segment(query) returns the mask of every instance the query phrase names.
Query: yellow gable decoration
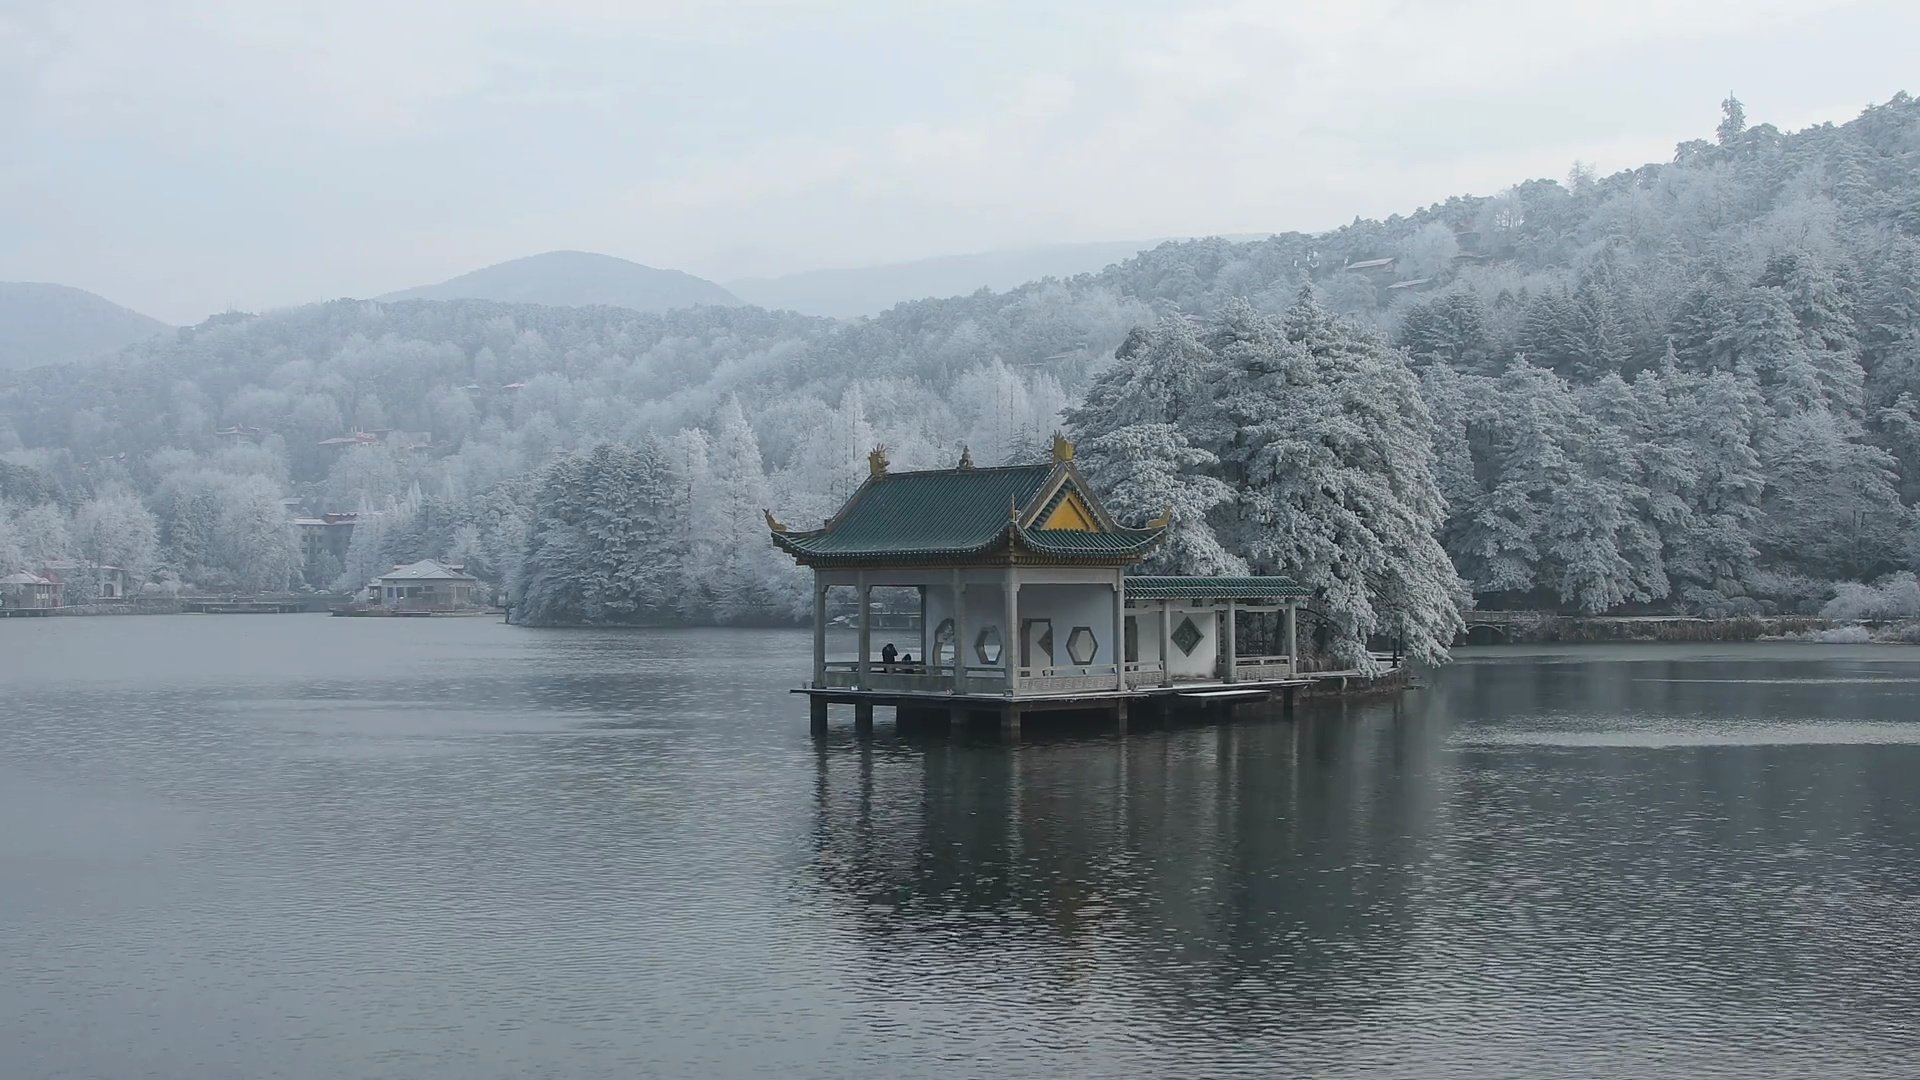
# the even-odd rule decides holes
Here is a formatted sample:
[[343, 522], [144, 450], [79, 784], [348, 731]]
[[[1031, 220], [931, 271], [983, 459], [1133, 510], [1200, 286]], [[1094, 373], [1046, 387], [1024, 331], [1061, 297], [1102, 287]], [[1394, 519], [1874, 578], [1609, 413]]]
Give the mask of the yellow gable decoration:
[[1039, 526], [1045, 529], [1097, 533], [1101, 531], [1096, 518], [1090, 508], [1083, 502], [1078, 494], [1069, 492]]

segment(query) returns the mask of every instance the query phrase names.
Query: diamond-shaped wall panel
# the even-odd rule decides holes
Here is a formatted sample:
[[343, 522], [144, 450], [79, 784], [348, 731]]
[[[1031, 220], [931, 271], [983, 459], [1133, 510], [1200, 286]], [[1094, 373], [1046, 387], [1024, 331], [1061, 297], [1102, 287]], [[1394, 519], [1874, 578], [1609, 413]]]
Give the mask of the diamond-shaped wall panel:
[[981, 631], [976, 637], [974, 645], [977, 657], [982, 664], [995, 665], [1001, 662], [1003, 644], [1001, 633], [997, 627], [989, 626]]
[[1067, 649], [1072, 662], [1077, 665], [1091, 664], [1098, 653], [1098, 642], [1089, 626], [1076, 626], [1071, 632], [1067, 641]]
[[1186, 655], [1192, 655], [1193, 651], [1203, 639], [1202, 633], [1190, 617], [1185, 617], [1171, 635], [1172, 641]]

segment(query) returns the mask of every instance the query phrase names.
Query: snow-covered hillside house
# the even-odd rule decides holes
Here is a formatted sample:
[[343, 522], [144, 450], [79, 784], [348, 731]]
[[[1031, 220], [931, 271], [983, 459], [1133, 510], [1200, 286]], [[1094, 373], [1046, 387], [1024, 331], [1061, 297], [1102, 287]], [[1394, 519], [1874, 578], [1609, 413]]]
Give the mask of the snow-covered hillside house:
[[[816, 727], [824, 725], [827, 702], [853, 702], [858, 720], [870, 723], [872, 703], [914, 708], [994, 709], [1016, 727], [1021, 706], [1123, 708], [1125, 699], [1215, 689], [1223, 695], [1255, 697], [1295, 681], [1295, 609], [1308, 593], [1288, 578], [1147, 577], [1128, 573], [1162, 541], [1166, 520], [1128, 529], [1109, 516], [1074, 464], [1072, 444], [1057, 436], [1050, 464], [979, 468], [966, 456], [952, 469], [890, 473], [883, 450], [870, 455], [870, 477], [821, 528], [800, 532], [767, 515], [774, 544], [814, 571], [813, 705]], [[874, 649], [871, 591], [885, 586], [917, 590], [922, 615], [916, 641], [888, 634], [898, 653], [890, 663]], [[828, 656], [828, 589], [848, 586], [857, 592], [858, 643], [851, 659]], [[1241, 655], [1236, 627], [1253, 616], [1275, 623], [1266, 655]]]
[[103, 564], [92, 564], [74, 560], [53, 560], [42, 564], [41, 573], [43, 577], [60, 585], [78, 588], [91, 581], [95, 586], [92, 598], [99, 601], [120, 601], [132, 596], [140, 587], [131, 573], [120, 567]]

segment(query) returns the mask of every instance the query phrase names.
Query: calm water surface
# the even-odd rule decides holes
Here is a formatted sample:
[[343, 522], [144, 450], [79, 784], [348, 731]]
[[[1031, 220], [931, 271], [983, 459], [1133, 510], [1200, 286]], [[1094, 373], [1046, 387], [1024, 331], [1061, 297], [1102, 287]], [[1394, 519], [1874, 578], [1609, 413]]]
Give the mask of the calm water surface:
[[808, 738], [804, 703], [787, 694], [811, 662], [806, 631], [536, 632], [476, 621], [187, 616], [0, 621], [0, 1077], [616, 1077], [1917, 1076], [1920, 1059], [1920, 651], [1784, 645], [1471, 652], [1401, 700], [1113, 737], [1036, 731], [1020, 746], [936, 735], [855, 740], [844, 716], [824, 745]]

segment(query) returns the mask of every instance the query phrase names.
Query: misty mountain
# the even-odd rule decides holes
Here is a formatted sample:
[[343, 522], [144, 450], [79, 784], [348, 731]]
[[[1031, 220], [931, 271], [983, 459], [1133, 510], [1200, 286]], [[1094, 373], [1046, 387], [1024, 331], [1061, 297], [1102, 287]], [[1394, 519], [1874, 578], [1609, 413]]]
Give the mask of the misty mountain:
[[80, 289], [55, 284], [0, 282], [0, 370], [92, 360], [169, 330], [167, 324]]
[[713, 282], [675, 270], [653, 268], [613, 256], [579, 251], [557, 251], [515, 259], [486, 267], [437, 284], [415, 287], [378, 297], [379, 301], [416, 300], [483, 300], [571, 307], [610, 306], [653, 312], [704, 305], [729, 306], [741, 303], [738, 297]]
[[833, 317], [850, 317], [876, 314], [903, 301], [960, 296], [985, 288], [999, 293], [1029, 282], [1094, 273], [1155, 246], [1162, 241], [1109, 241], [1056, 245], [929, 258], [885, 265], [817, 270], [770, 277], [745, 278], [727, 282], [727, 288], [747, 302], [772, 309]]

